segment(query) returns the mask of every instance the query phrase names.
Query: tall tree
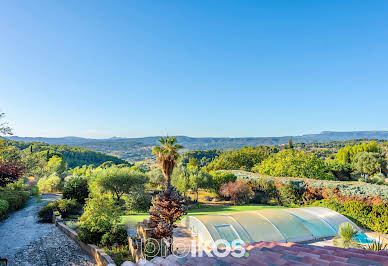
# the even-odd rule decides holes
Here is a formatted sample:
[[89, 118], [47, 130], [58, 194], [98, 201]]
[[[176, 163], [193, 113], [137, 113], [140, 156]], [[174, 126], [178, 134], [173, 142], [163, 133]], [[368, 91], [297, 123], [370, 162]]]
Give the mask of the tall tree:
[[[12, 134], [12, 129], [9, 127], [7, 122], [0, 122], [0, 134], [5, 135], [12, 135], [13, 133]], [[0, 120], [4, 118], [5, 114], [6, 113], [0, 113]]]
[[120, 203], [121, 197], [125, 194], [133, 192], [137, 190], [143, 190], [143, 186], [147, 181], [147, 176], [140, 172], [132, 170], [128, 167], [120, 168], [116, 166], [113, 166], [102, 170], [97, 174], [96, 183], [105, 191], [111, 192], [117, 203]]
[[294, 147], [292, 140], [292, 137], [290, 137], [288, 143], [288, 149], [293, 149]]
[[175, 226], [175, 222], [179, 220], [183, 215], [187, 214], [187, 205], [185, 199], [175, 187], [171, 185], [171, 176], [177, 161], [179, 155], [177, 151], [184, 147], [176, 143], [177, 141], [176, 137], [168, 137], [159, 139], [160, 145], [155, 147], [152, 152], [156, 155], [157, 160], [162, 172], [166, 179], [167, 186], [166, 190], [162, 191], [153, 199], [151, 207], [149, 211], [151, 217], [150, 221], [153, 228], [152, 237], [158, 239], [162, 239], [164, 238], [169, 240], [169, 244], [168, 248], [170, 253], [172, 252], [173, 234], [173, 230]]
[[151, 152], [156, 155], [156, 158], [164, 176], [166, 179], [167, 187], [171, 185], [171, 176], [176, 163], [179, 156], [178, 150], [184, 147], [176, 143], [178, 138], [174, 137], [167, 137], [165, 138], [161, 137], [159, 140], [160, 146], [155, 146]]

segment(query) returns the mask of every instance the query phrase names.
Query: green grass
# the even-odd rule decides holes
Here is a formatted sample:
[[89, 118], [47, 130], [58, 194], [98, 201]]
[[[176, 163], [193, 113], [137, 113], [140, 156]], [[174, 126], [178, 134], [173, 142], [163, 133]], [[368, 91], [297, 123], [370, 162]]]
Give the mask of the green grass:
[[[216, 214], [227, 213], [257, 210], [265, 209], [282, 208], [286, 208], [281, 206], [274, 206], [254, 204], [253, 205], [233, 206], [222, 206], [218, 205], [212, 206], [207, 206], [190, 210], [188, 211], [188, 215], [194, 216]], [[146, 213], [140, 213], [142, 214], [137, 214], [121, 216], [121, 224], [125, 224], [135, 228], [137, 223], [142, 221], [150, 216]]]

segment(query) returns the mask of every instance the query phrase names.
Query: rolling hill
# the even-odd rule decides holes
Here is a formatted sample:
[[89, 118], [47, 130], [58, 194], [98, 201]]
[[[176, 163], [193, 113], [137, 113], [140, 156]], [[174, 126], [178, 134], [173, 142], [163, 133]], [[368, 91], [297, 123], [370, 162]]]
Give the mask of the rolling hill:
[[[178, 136], [178, 142], [185, 147], [185, 151], [190, 150], [203, 150], [214, 149], [221, 150], [241, 148], [245, 146], [270, 145], [277, 145], [286, 144], [290, 137], [292, 137], [294, 143], [307, 143], [320, 142], [341, 141], [355, 139], [379, 139], [388, 140], [388, 131], [355, 131], [343, 132], [325, 131], [318, 134], [310, 134], [298, 136], [269, 137], [254, 137], [232, 138], [215, 138], [211, 137], [199, 138], [183, 136]], [[76, 146], [116, 156], [122, 159], [133, 161], [143, 160], [152, 157], [151, 152], [153, 146], [157, 144], [159, 136], [138, 138], [120, 138], [116, 137], [105, 139], [92, 139], [76, 137], [48, 138], [40, 137], [36, 138], [32, 137], [24, 137], [12, 136], [7, 138], [15, 141], [36, 142], [44, 142], [50, 144]]]

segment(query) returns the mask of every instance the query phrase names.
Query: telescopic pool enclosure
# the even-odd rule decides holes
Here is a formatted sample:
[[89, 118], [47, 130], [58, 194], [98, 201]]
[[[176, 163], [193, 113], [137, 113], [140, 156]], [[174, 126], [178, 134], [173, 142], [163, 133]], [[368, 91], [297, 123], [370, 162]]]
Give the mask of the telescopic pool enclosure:
[[329, 209], [321, 207], [308, 207], [306, 208], [276, 209], [266, 209], [262, 210], [241, 212], [226, 214], [191, 216], [185, 217], [182, 221], [183, 225], [192, 232], [192, 235], [197, 237], [202, 242], [212, 245], [218, 240], [222, 239], [231, 243], [235, 240], [241, 240], [245, 243], [249, 243], [262, 241], [291, 242], [300, 242], [316, 240], [337, 235], [339, 226], [342, 223], [349, 222], [361, 232], [361, 229], [343, 215]]

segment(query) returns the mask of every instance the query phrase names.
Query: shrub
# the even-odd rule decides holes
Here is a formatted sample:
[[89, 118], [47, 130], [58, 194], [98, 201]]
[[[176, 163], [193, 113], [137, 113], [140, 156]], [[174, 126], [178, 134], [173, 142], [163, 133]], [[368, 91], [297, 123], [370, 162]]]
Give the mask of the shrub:
[[2, 220], [6, 218], [8, 214], [8, 210], [9, 206], [8, 202], [5, 200], [0, 200], [0, 220]]
[[81, 177], [72, 177], [65, 185], [63, 191], [63, 198], [66, 199], [73, 199], [77, 200], [77, 202], [83, 205], [85, 203], [85, 199], [88, 198], [89, 194], [89, 190], [88, 183], [86, 179]]
[[101, 244], [104, 246], [123, 245], [126, 245], [128, 242], [128, 237], [127, 232], [124, 226], [120, 226], [116, 224], [115, 226], [114, 224], [110, 231], [106, 232], [102, 237], [101, 240]]
[[368, 228], [368, 215], [371, 211], [371, 207], [363, 203], [356, 201], [351, 201], [344, 204], [344, 210], [343, 214], [344, 214], [354, 222], [358, 225], [364, 227], [364, 228]]
[[5, 200], [8, 202], [9, 206], [9, 211], [12, 211], [17, 210], [23, 207], [28, 200], [30, 195], [30, 193], [26, 191], [16, 191], [18, 190], [13, 191], [6, 189], [1, 191], [0, 192], [0, 198], [1, 200]]
[[225, 184], [222, 185], [220, 189], [219, 194], [225, 197], [230, 197], [232, 201], [236, 204], [248, 203], [250, 199], [252, 199], [254, 195], [253, 191], [252, 190], [248, 185], [246, 182], [239, 180], [240, 181], [233, 182], [229, 182]]
[[274, 181], [267, 178], [259, 178], [255, 183], [255, 185], [256, 191], [261, 192], [263, 196], [261, 202], [258, 203], [264, 203], [262, 204], [268, 203], [272, 200], [274, 200], [279, 203], [280, 201], [280, 195]]
[[152, 204], [151, 205], [152, 198], [151, 196], [147, 194], [142, 191], [134, 193], [133, 193], [128, 196], [125, 201], [126, 203], [126, 207], [127, 211], [132, 212], [138, 213], [143, 212], [147, 212]]
[[64, 218], [66, 218], [73, 214], [77, 213], [80, 209], [81, 207], [78, 202], [74, 199], [73, 200], [67, 199], [63, 199], [65, 200], [59, 200], [48, 204], [42, 207], [38, 213], [38, 217], [40, 218], [40, 221], [47, 222], [51, 222], [53, 212], [59, 212], [60, 215]]
[[65, 199], [57, 201], [56, 202], [57, 210], [58, 210], [63, 218], [67, 218], [70, 215], [77, 213], [81, 208], [80, 204], [75, 200], [77, 199]]
[[38, 213], [38, 217], [39, 217], [41, 222], [51, 222], [52, 220], [53, 212], [57, 210], [57, 206], [56, 202], [54, 202], [46, 205], [41, 208]]
[[378, 204], [373, 206], [371, 211], [368, 215], [369, 221], [368, 225], [371, 230], [385, 234], [388, 234], [388, 203], [381, 203], [383, 204]]
[[133, 261], [133, 259], [129, 251], [128, 245], [126, 244], [127, 245], [119, 246], [117, 247], [113, 246], [109, 248], [104, 248], [105, 252], [113, 259], [116, 265], [121, 265], [126, 261]]
[[259, 164], [255, 165], [252, 170], [259, 173], [274, 176], [280, 176], [299, 177], [317, 179], [333, 179], [332, 174], [329, 174], [327, 165], [319, 158], [313, 154], [308, 154], [302, 151], [296, 151], [292, 149], [286, 149], [278, 153], [273, 154]]
[[32, 196], [36, 196], [39, 195], [39, 187], [36, 185], [35, 185], [31, 187], [31, 194]]
[[333, 210], [337, 212], [342, 213], [344, 212], [344, 206], [336, 200], [322, 199], [323, 200], [316, 201], [309, 205], [309, 206], [314, 207], [324, 207]]
[[297, 184], [293, 183], [290, 180], [285, 186], [280, 189], [280, 193], [281, 201], [284, 206], [290, 206], [303, 204], [303, 199], [304, 189], [303, 187], [299, 187]]
[[86, 201], [85, 210], [83, 214], [80, 218], [79, 228], [78, 233], [80, 240], [88, 243], [92, 243], [96, 244], [100, 243], [102, 237], [105, 233], [110, 231], [114, 225], [119, 221], [119, 216], [120, 212], [119, 208], [115, 203], [113, 199], [107, 197], [97, 198], [90, 198]]
[[[353, 182], [331, 181], [324, 180], [304, 179], [285, 177], [269, 177], [265, 177], [270, 180], [274, 180], [277, 187], [278, 187], [290, 181], [296, 181], [304, 183], [305, 187], [313, 191], [322, 198], [335, 199], [342, 203], [352, 200], [355, 200], [363, 202], [369, 205], [373, 205], [388, 201], [388, 186], [382, 185], [370, 184], [363, 182]], [[233, 171], [234, 174], [240, 179], [248, 181], [253, 183], [263, 177], [253, 173], [238, 171]]]
[[61, 179], [61, 178], [54, 173], [47, 177], [42, 177], [44, 178], [39, 179], [38, 183], [39, 191], [41, 191], [43, 193], [57, 192], [60, 191]]
[[219, 171], [211, 171], [210, 173], [212, 181], [211, 183], [212, 185], [211, 189], [215, 192], [218, 193], [223, 183], [224, 184], [230, 182], [235, 182], [237, 178], [236, 177], [233, 173], [229, 172]]

